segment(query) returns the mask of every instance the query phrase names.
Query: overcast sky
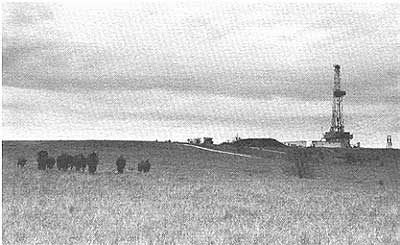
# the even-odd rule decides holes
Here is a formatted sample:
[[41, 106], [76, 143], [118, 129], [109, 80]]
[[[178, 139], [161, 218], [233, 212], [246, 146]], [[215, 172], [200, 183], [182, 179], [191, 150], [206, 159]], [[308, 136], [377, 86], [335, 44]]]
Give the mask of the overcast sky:
[[394, 146], [400, 148], [400, 4], [355, 3], [351, 4], [283, 3], [252, 1], [165, 1], [159, 0], [117, 4], [94, 4], [8, 3], [2, 5], [3, 16], [2, 49], [3, 139], [86, 139], [183, 140], [193, 137], [212, 136], [219, 142], [233, 138], [237, 133], [242, 137], [271, 137], [281, 140], [318, 140], [330, 126], [333, 78], [333, 63], [342, 65], [342, 88], [348, 92], [344, 100], [345, 129], [354, 134], [353, 144], [359, 141], [363, 147], [386, 147], [386, 135], [392, 134]]

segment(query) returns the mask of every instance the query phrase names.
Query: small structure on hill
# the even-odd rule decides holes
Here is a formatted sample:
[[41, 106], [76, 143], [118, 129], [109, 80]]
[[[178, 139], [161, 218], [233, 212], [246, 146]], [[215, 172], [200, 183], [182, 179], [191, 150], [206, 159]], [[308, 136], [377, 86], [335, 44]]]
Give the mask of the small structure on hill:
[[338, 148], [342, 147], [342, 144], [339, 142], [329, 142], [325, 140], [322, 140], [318, 141], [312, 141], [311, 146], [314, 147], [321, 147], [334, 148]]
[[284, 144], [291, 147], [306, 147], [307, 145], [307, 141], [287, 141], [285, 142], [281, 142]]
[[213, 144], [214, 142], [213, 143], [213, 138], [211, 137], [203, 137], [203, 144]]
[[388, 135], [387, 138], [387, 144], [386, 148], [390, 149], [391, 147], [392, 149], [392, 142], [391, 135]]
[[205, 137], [201, 138], [195, 138], [187, 139], [187, 141], [189, 144], [193, 144], [197, 145], [204, 144], [209, 145], [214, 144], [213, 139], [212, 137]]
[[187, 140], [189, 144], [201, 144], [201, 138], [192, 138]]

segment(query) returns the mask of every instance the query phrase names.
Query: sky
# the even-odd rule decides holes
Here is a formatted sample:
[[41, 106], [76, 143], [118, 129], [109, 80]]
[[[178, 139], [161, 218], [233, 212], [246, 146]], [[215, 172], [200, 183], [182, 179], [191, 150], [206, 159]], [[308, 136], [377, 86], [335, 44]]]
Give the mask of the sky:
[[386, 147], [386, 135], [392, 135], [393, 147], [400, 148], [400, 4], [372, 2], [366, 3], [327, 3], [244, 1], [158, 1], [154, 0], [119, 3], [102, 2], [26, 3], [11, 2], [2, 4], [2, 128], [4, 140], [103, 139], [142, 140], [175, 140], [184, 141], [189, 138], [208, 136], [213, 137], [217, 143], [232, 139], [237, 133], [241, 138], [258, 137], [271, 137], [281, 141], [294, 140], [320, 140], [323, 132], [329, 130], [332, 106], [333, 64], [341, 64], [342, 87], [347, 93], [344, 99], [344, 111], [345, 129], [355, 135], [351, 143], [361, 142], [362, 147]]

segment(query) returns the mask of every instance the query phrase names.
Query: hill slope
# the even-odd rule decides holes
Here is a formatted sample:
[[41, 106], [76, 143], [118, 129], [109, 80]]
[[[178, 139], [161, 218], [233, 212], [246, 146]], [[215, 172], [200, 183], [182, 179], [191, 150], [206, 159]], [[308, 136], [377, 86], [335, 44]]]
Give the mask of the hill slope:
[[281, 147], [283, 148], [288, 147], [275, 139], [269, 138], [248, 138], [246, 139], [241, 139], [232, 143], [222, 143], [225, 144], [230, 144], [235, 146], [236, 145], [248, 147]]
[[[368, 154], [380, 156], [373, 159], [352, 163], [336, 160], [343, 152], [315, 150], [316, 156], [322, 155], [323, 162], [311, 163], [315, 175], [308, 180], [285, 174], [284, 168], [290, 165], [284, 155], [247, 148], [241, 150], [261, 158], [246, 158], [211, 152], [171, 143], [120, 141], [46, 141], [42, 142], [3, 142], [3, 243], [116, 243], [120, 242], [141, 243], [214, 243], [218, 244], [241, 243], [269, 244], [274, 243], [296, 244], [301, 243], [355, 243], [359, 244], [378, 243], [400, 243], [400, 210], [398, 204], [400, 200], [399, 184], [400, 177], [398, 151], [380, 151], [378, 155], [372, 150], [365, 150]], [[98, 151], [101, 163], [98, 173], [93, 176], [72, 171], [38, 171], [35, 162], [35, 154], [40, 150], [47, 150], [53, 156], [65, 151], [72, 154]], [[121, 154], [127, 156], [129, 167], [134, 168], [141, 159], [150, 159], [152, 166], [149, 174], [143, 175], [131, 170], [121, 175], [114, 174], [116, 158]], [[20, 154], [28, 158], [29, 164], [24, 170], [15, 167], [16, 159]], [[285, 152], [290, 152], [290, 148], [285, 148]], [[390, 154], [386, 159], [380, 157]]]

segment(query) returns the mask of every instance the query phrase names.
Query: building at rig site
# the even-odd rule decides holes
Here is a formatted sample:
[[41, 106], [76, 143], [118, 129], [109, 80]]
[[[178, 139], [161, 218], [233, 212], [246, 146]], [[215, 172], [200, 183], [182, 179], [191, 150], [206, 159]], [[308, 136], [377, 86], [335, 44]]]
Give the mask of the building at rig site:
[[344, 128], [343, 107], [343, 98], [346, 94], [345, 90], [341, 90], [340, 84], [341, 80], [340, 75], [340, 65], [334, 64], [334, 77], [333, 98], [332, 111], [331, 126], [329, 131], [324, 133], [323, 140], [319, 141], [312, 141], [312, 146], [317, 147], [330, 147], [351, 148], [350, 141], [353, 137], [353, 136], [350, 132], [346, 132]]

